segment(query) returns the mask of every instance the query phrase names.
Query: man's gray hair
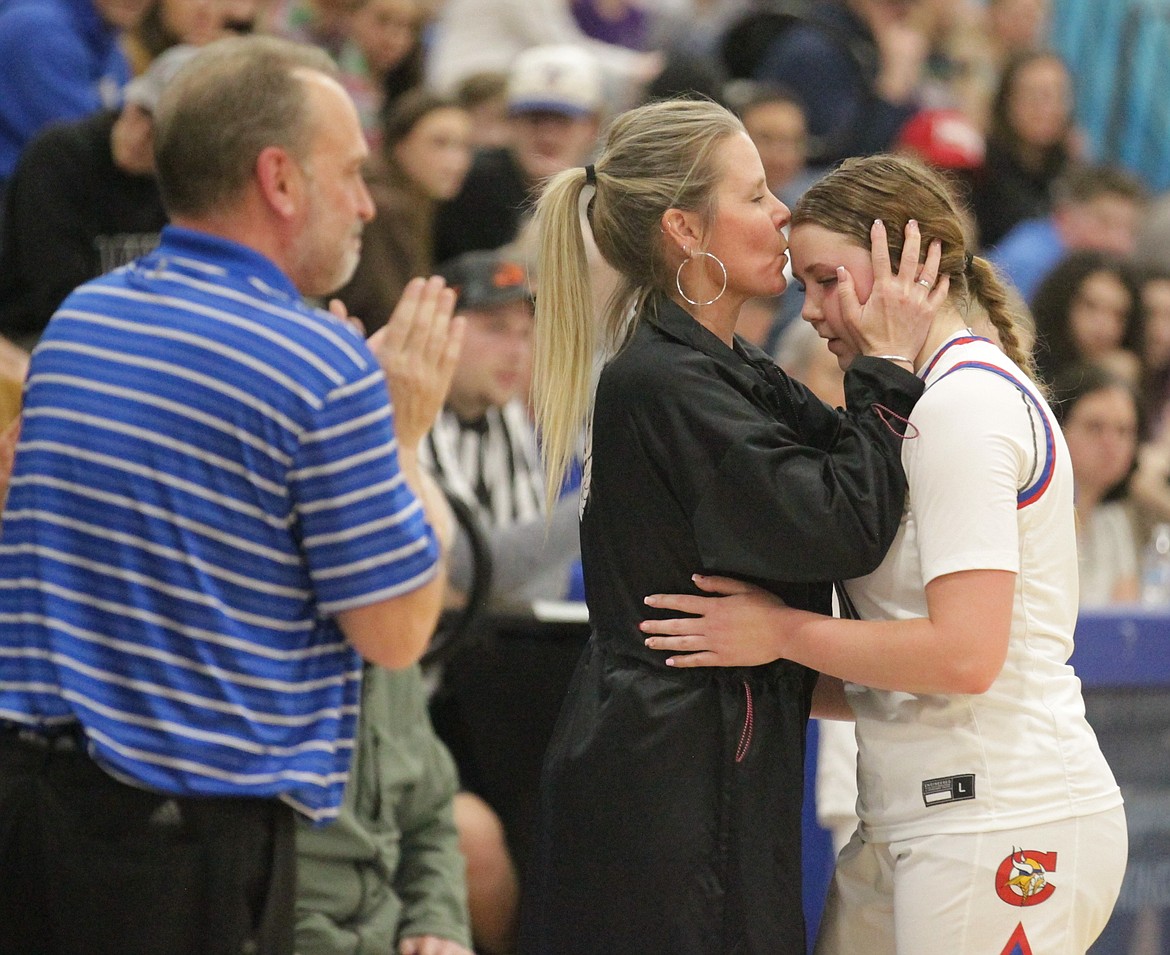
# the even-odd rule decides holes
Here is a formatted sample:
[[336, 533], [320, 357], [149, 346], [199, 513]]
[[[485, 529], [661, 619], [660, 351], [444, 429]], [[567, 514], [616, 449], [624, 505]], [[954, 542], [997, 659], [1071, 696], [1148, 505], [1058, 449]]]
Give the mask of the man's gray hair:
[[266, 148], [278, 145], [300, 160], [308, 155], [312, 133], [303, 74], [306, 70], [336, 77], [338, 71], [327, 53], [317, 48], [269, 36], [230, 37], [210, 44], [182, 68], [161, 96], [155, 115], [155, 150], [157, 175], [164, 204], [170, 215], [201, 216], [236, 200], [253, 176], [258, 155]]

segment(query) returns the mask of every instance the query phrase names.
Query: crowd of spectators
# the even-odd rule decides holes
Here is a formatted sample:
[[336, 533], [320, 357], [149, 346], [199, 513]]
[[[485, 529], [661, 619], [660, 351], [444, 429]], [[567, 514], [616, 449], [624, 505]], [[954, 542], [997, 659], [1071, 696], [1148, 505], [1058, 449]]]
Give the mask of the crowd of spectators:
[[[383, 327], [412, 276], [444, 273], [476, 314], [462, 364], [472, 397], [454, 393], [426, 445], [426, 462], [479, 521], [498, 575], [491, 601], [575, 598], [572, 493], [547, 516], [527, 402], [532, 294], [540, 291], [528, 227], [533, 201], [549, 175], [589, 162], [607, 120], [646, 97], [677, 94], [714, 96], [736, 111], [759, 150], [771, 189], [789, 206], [830, 165], [849, 155], [903, 149], [949, 172], [967, 196], [970, 235], [1033, 311], [1037, 360], [1074, 455], [1085, 605], [1137, 600], [1141, 551], [1153, 525], [1170, 519], [1170, 253], [1162, 262], [1138, 236], [1170, 233], [1170, 197], [1152, 197], [1138, 175], [1092, 156], [1077, 128], [1070, 66], [1049, 45], [1049, 0], [776, 0], [195, 0], [0, 0], [0, 356], [8, 394], [57, 306], [78, 285], [152, 251], [167, 220], [153, 170], [153, 110], [168, 82], [199, 48], [231, 34], [272, 34], [321, 48], [333, 58], [371, 151], [364, 176], [376, 207], [353, 279], [335, 293], [369, 334]], [[456, 774], [420, 703], [436, 681], [409, 674], [371, 679], [358, 753], [370, 760], [392, 720], [414, 775], [398, 777], [366, 762], [346, 803], [336, 844], [314, 831], [303, 839], [317, 878], [300, 907], [308, 951], [357, 951], [330, 913], [347, 900], [325, 897], [321, 879], [357, 851], [391, 886], [363, 919], [393, 942], [420, 934], [446, 937], [445, 953], [509, 951], [518, 875], [489, 805], [458, 804]], [[784, 360], [816, 366], [799, 319], [802, 295], [792, 282], [782, 299], [752, 302], [740, 331]], [[467, 599], [475, 556], [464, 540], [449, 597], [453, 606]], [[0, 403], [0, 450], [10, 456], [18, 399]], [[398, 885], [392, 874], [428, 852], [439, 862]], [[591, 248], [598, 305], [613, 277]], [[369, 805], [394, 792], [402, 811], [371, 814]], [[467, 876], [450, 859], [461, 850], [472, 862]], [[404, 788], [432, 801], [406, 804]], [[508, 832], [512, 851], [525, 838]]]

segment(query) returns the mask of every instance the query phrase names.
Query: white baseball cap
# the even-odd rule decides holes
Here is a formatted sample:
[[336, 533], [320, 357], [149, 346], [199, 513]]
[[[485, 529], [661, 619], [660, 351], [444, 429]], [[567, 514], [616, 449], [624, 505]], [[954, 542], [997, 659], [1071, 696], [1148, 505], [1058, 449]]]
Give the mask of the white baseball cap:
[[588, 116], [601, 112], [604, 102], [602, 68], [596, 57], [581, 45], [564, 44], [533, 47], [522, 52], [515, 60], [508, 77], [507, 90], [508, 109], [511, 113], [549, 112], [576, 117]]
[[198, 46], [181, 44], [170, 47], [157, 56], [142, 74], [129, 81], [124, 88], [124, 102], [139, 106], [147, 112], [153, 113], [165, 88], [185, 64], [190, 61], [199, 50]]

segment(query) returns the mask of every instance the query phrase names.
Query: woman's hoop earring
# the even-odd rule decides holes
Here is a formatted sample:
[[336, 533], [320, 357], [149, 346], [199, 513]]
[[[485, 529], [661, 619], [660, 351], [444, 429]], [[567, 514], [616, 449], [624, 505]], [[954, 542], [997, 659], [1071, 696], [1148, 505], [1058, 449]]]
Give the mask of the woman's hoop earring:
[[693, 261], [693, 256], [684, 259], [680, 264], [676, 273], [676, 287], [681, 297], [689, 304], [699, 307], [709, 305], [719, 300], [726, 290], [728, 279], [728, 274], [726, 268], [720, 259], [712, 253], [701, 250], [694, 255], [709, 257], [720, 267], [723, 276], [722, 285], [718, 293], [710, 300], [701, 302], [689, 298], [684, 291], [681, 284], [681, 274], [684, 267], [688, 262]]

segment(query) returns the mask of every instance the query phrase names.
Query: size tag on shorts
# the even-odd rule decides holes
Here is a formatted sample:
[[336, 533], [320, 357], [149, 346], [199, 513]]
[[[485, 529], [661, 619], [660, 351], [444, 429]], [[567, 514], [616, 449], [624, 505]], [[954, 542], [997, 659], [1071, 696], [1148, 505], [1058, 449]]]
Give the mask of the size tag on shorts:
[[975, 774], [962, 774], [926, 780], [922, 782], [922, 792], [924, 804], [928, 807], [975, 798]]

